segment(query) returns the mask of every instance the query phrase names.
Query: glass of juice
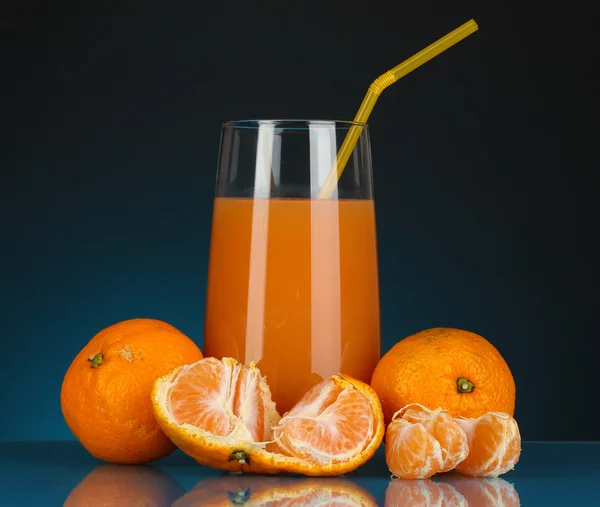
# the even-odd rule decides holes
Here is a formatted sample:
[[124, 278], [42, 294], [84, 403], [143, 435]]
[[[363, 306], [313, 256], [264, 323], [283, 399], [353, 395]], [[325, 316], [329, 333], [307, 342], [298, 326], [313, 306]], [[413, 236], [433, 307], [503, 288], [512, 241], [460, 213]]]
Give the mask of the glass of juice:
[[[212, 225], [205, 319], [204, 351], [206, 356], [232, 357], [245, 364], [255, 363], [267, 380], [280, 413], [288, 411], [312, 386], [334, 374], [344, 373], [368, 383], [380, 356], [380, 321], [377, 253], [370, 143], [368, 126], [345, 121], [309, 120], [248, 120], [223, 123]], [[336, 160], [336, 155], [349, 129], [361, 127], [360, 137], [331, 196], [323, 199], [319, 193]]]

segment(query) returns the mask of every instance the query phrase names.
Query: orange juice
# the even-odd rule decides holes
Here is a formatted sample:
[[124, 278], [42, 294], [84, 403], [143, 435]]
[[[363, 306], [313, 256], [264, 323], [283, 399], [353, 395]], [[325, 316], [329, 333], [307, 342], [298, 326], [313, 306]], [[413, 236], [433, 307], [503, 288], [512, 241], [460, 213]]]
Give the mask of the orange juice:
[[283, 413], [291, 408], [311, 386], [335, 373], [345, 373], [368, 383], [380, 355], [379, 296], [374, 201], [370, 200], [339, 200], [216, 198], [214, 205], [205, 323], [205, 355], [220, 358], [230, 356], [246, 364], [254, 362], [266, 376], [279, 411]]

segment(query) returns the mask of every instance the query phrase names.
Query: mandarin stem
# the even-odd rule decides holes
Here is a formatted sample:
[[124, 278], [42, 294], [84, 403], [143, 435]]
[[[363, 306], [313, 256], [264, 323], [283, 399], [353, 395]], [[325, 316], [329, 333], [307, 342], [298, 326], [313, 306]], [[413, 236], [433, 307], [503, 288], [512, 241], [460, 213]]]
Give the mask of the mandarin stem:
[[104, 359], [102, 353], [98, 353], [98, 354], [92, 356], [87, 359], [91, 362], [91, 368], [96, 368], [101, 364], [102, 364]]
[[462, 377], [457, 379], [457, 388], [459, 393], [469, 393], [473, 391], [475, 387], [475, 385], [471, 382], [465, 378]]
[[230, 456], [228, 461], [236, 461], [240, 464], [245, 464], [250, 465], [250, 458], [247, 452], [241, 450], [232, 452]]

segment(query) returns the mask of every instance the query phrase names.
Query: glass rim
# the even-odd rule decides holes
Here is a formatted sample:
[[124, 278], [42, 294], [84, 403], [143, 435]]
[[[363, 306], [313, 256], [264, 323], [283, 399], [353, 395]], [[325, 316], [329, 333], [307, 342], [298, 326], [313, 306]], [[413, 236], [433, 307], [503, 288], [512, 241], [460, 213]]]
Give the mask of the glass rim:
[[287, 123], [292, 129], [294, 124], [304, 125], [304, 128], [308, 128], [312, 125], [320, 125], [327, 126], [332, 124], [335, 125], [345, 126], [349, 128], [353, 126], [364, 128], [368, 128], [368, 124], [351, 120], [321, 119], [304, 119], [300, 118], [296, 119], [292, 118], [282, 119], [273, 118], [275, 119], [256, 119], [230, 120], [222, 122], [222, 128], [257, 128], [263, 125], [269, 125], [278, 126], [285, 128]]

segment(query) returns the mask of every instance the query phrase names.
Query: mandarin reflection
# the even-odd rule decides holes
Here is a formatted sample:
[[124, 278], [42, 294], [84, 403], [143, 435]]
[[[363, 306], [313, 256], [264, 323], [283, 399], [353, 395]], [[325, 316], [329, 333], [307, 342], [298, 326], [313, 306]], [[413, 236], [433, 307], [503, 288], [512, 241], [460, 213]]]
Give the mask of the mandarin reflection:
[[456, 506], [467, 507], [516, 507], [520, 506], [520, 499], [513, 485], [502, 478], [475, 478], [452, 473], [437, 477], [433, 480], [412, 480], [394, 479], [389, 483], [385, 496], [385, 507], [411, 507], [415, 506], [426, 507], [452, 507]]
[[128, 507], [140, 505], [146, 507], [164, 507], [171, 506], [174, 501], [185, 493], [183, 487], [172, 477], [160, 469], [150, 466], [114, 465], [101, 465], [93, 470], [86, 476], [73, 488], [64, 503], [64, 507]]
[[239, 505], [246, 507], [308, 506], [349, 505], [356, 507], [377, 507], [376, 501], [367, 491], [353, 482], [342, 477], [330, 478], [312, 478], [259, 476], [240, 474], [229, 474], [219, 477], [206, 479], [201, 481], [189, 492], [174, 503], [172, 507], [209, 507]]

